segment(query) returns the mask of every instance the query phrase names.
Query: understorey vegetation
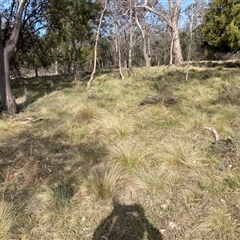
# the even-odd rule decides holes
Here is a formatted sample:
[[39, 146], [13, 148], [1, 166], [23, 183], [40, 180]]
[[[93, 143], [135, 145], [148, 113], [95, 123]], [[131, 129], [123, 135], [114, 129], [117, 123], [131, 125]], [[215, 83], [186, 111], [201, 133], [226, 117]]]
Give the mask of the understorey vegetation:
[[86, 91], [88, 76], [75, 80], [70, 75], [60, 75], [19, 79], [13, 90], [20, 113], [16, 115], [10, 115], [3, 111], [0, 117], [0, 239], [94, 239], [185, 239], [229, 239], [236, 240], [240, 238], [240, 158], [240, 111], [239, 62], [215, 64], [207, 62], [197, 64], [190, 65], [188, 81], [185, 80], [186, 67], [182, 66], [139, 68], [135, 68], [136, 77], [123, 68], [124, 79], [120, 79], [114, 70], [98, 73], [90, 89]]

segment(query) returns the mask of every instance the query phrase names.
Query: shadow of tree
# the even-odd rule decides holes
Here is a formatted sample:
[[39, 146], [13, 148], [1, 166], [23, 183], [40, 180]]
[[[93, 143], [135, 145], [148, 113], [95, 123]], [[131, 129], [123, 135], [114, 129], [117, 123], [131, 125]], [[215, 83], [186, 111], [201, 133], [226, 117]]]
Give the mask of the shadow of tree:
[[[13, 93], [16, 99], [25, 95], [27, 97], [26, 101], [18, 105], [19, 110], [21, 111], [25, 108], [30, 104], [36, 101], [43, 96], [57, 90], [61, 90], [69, 88], [71, 88], [74, 86], [73, 81], [73, 76], [69, 75], [54, 75], [52, 76], [45, 76], [26, 78], [20, 78], [11, 80], [12, 90], [13, 88]], [[83, 82], [85, 82], [84, 78], [86, 78], [87, 74], [86, 74], [78, 81]]]
[[142, 206], [138, 204], [130, 205], [123, 205], [113, 199], [113, 204], [114, 208], [110, 214], [104, 219], [96, 229], [93, 235], [92, 240], [100, 240], [104, 239], [111, 240], [145, 240], [143, 239], [152, 240], [161, 240], [162, 236], [160, 232], [150, 223], [145, 215], [144, 210]]
[[[12, 201], [14, 199], [18, 201], [17, 197], [29, 198], [27, 193], [31, 194], [31, 188], [37, 185], [45, 184], [50, 187], [64, 184], [68, 189], [71, 192], [70, 197], [74, 195], [74, 189], [71, 187], [79, 183], [79, 177], [84, 177], [92, 167], [101, 163], [104, 159], [107, 153], [105, 146], [101, 144], [96, 140], [94, 143], [90, 140], [80, 141], [77, 143], [72, 143], [68, 141], [69, 136], [67, 132], [55, 133], [48, 133], [44, 137], [44, 132], [40, 135], [28, 126], [21, 131], [14, 135], [11, 135], [1, 140], [0, 147], [1, 154], [0, 161], [0, 191], [1, 189], [1, 184], [5, 185], [3, 194], [5, 198]], [[49, 124], [47, 123], [41, 122], [36, 124]]]

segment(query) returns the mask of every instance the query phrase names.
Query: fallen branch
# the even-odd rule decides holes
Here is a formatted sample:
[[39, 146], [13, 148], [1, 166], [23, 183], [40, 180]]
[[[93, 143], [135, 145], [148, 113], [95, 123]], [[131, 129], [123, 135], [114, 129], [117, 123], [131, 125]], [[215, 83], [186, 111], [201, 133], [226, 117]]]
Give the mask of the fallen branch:
[[215, 140], [215, 142], [218, 142], [220, 140], [220, 136], [219, 135], [215, 129], [216, 128], [210, 127], [205, 127], [203, 128], [210, 131], [214, 134]]

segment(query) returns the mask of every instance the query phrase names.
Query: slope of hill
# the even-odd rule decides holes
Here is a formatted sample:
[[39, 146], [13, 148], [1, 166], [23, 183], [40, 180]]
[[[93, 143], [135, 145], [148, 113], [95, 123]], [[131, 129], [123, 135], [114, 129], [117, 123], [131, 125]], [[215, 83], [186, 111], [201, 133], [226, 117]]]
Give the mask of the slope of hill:
[[122, 239], [240, 239], [240, 233], [240, 158], [240, 122], [240, 72], [238, 67], [227, 68], [223, 65], [214, 66], [191, 66], [189, 74], [189, 81], [185, 81], [185, 67], [159, 67], [136, 69], [138, 77], [132, 77], [127, 71], [123, 72], [127, 77], [123, 80], [118, 79], [118, 72], [104, 72], [98, 75], [94, 81], [91, 89], [87, 93], [84, 78], [74, 83], [69, 76], [54, 76], [19, 80], [14, 90], [21, 112], [14, 117], [3, 113], [0, 119], [0, 239]]

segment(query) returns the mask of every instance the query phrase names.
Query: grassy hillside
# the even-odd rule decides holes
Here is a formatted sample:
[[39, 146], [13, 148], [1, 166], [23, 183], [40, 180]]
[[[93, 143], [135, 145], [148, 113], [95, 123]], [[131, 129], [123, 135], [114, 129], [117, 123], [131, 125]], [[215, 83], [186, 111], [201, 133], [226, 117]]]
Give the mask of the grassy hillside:
[[14, 91], [21, 111], [17, 116], [1, 115], [0, 122], [0, 239], [83, 239], [133, 240], [142, 239], [183, 239], [187, 240], [198, 239], [240, 239], [240, 74], [239, 67], [235, 64], [203, 64], [190, 67], [189, 80], [185, 81], [185, 67], [160, 67], [136, 69], [138, 77], [134, 77], [125, 70], [125, 80], [120, 80], [116, 71], [102, 73], [96, 76], [91, 90], [86, 91], [86, 77], [75, 83], [68, 76], [53, 76], [19, 80], [14, 85]]

